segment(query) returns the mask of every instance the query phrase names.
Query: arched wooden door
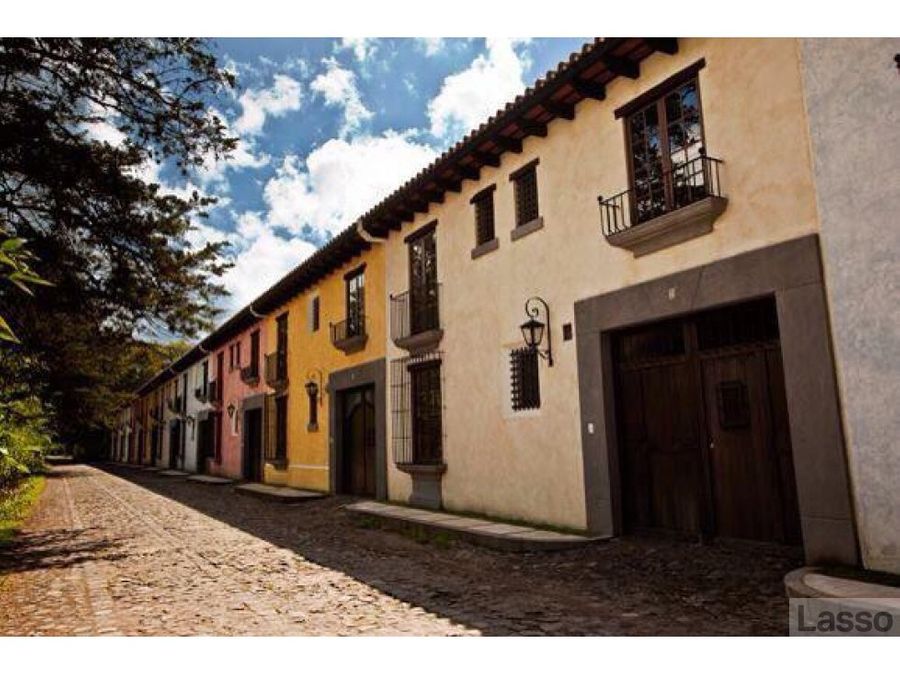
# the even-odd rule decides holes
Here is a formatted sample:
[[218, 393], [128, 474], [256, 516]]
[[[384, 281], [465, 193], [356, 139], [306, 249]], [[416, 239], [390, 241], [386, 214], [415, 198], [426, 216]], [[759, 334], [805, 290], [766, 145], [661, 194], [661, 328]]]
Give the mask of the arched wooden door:
[[341, 492], [360, 496], [375, 497], [375, 489], [375, 394], [373, 385], [347, 391], [342, 394], [342, 447], [341, 451], [342, 469]]

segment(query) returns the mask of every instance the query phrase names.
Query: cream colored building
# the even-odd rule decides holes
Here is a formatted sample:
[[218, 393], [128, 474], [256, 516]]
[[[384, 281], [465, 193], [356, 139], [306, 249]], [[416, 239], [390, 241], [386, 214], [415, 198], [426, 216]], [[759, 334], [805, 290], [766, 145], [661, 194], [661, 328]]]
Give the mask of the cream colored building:
[[[389, 499], [610, 535], [637, 529], [683, 530], [700, 537], [729, 536], [804, 544], [808, 561], [857, 562], [858, 551], [818, 242], [819, 224], [799, 44], [797, 40], [612, 39], [594, 43], [513, 102], [360, 219], [371, 235], [386, 237], [386, 285], [392, 328], [387, 344], [389, 403]], [[550, 334], [553, 362], [522, 351], [526, 300], [536, 296], [547, 303], [536, 314]], [[493, 201], [493, 237], [486, 224], [476, 240], [478, 197]], [[651, 195], [638, 197], [631, 175], [655, 175], [656, 169], [671, 172], [650, 182]], [[661, 158], [647, 163], [656, 123]]]

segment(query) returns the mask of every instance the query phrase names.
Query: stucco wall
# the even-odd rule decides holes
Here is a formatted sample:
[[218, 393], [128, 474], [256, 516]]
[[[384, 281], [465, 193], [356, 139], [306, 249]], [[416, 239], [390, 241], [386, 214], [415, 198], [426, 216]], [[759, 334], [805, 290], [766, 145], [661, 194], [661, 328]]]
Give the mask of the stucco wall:
[[[677, 56], [653, 55], [643, 62], [639, 80], [619, 78], [607, 87], [607, 100], [580, 102], [574, 121], [552, 121], [546, 138], [528, 137], [521, 154], [505, 153], [500, 168], [484, 167], [479, 181], [464, 181], [461, 194], [447, 193], [444, 201], [390, 237], [387, 247], [387, 293], [406, 291], [408, 266], [403, 236], [437, 217], [438, 267], [442, 290], [445, 458], [448, 468], [443, 481], [444, 507], [579, 528], [586, 526], [575, 343], [562, 341], [562, 324], [573, 322], [575, 301], [818, 230], [796, 40], [724, 40], [682, 39]], [[612, 111], [702, 57], [707, 61], [699, 76], [708, 154], [726, 161], [720, 178], [729, 203], [712, 233], [641, 258], [609, 245], [601, 234], [596, 196], [614, 194], [628, 187], [623, 124]], [[555, 366], [540, 365], [542, 407], [537, 411], [514, 413], [510, 410], [508, 348], [521, 346], [520, 324], [525, 320], [523, 303], [531, 295], [540, 295], [550, 304]], [[509, 237], [514, 224], [513, 188], [508, 174], [538, 157], [537, 178], [543, 228], [514, 242]], [[496, 182], [494, 198], [498, 250], [472, 261], [474, 222], [471, 195]], [[389, 460], [389, 498], [403, 501], [409, 497], [411, 480]], [[405, 355], [388, 340], [388, 360]]]
[[[288, 464], [286, 470], [279, 470], [270, 464], [265, 464], [265, 482], [323, 491], [330, 489], [329, 460], [330, 427], [328, 395], [326, 391], [329, 373], [383, 358], [386, 329], [384, 311], [384, 253], [382, 244], [374, 243], [372, 248], [335, 270], [313, 287], [296, 296], [267, 317], [266, 353], [274, 353], [276, 345], [276, 317], [288, 311]], [[363, 350], [346, 355], [331, 343], [329, 325], [346, 319], [344, 274], [364, 263], [365, 269], [366, 326], [369, 337]], [[318, 431], [307, 430], [309, 411], [305, 385], [313, 373], [317, 381], [321, 374], [320, 388], [323, 399], [318, 408]], [[320, 330], [312, 332], [309, 326], [309, 306], [312, 298], [318, 295], [320, 299]]]
[[188, 423], [185, 444], [185, 471], [196, 472], [198, 469], [198, 455], [197, 450], [198, 430], [197, 419], [200, 412], [209, 409], [209, 405], [198, 400], [194, 395], [195, 389], [202, 385], [202, 365], [205, 360], [202, 359], [188, 368], [187, 409], [187, 416], [195, 421]]
[[[264, 379], [264, 357], [266, 346], [266, 321], [260, 321], [238, 335], [215, 353], [223, 352], [224, 372], [216, 375], [217, 381], [223, 384], [223, 392], [221, 408], [223, 417], [221, 449], [221, 462], [210, 462], [210, 471], [214, 474], [237, 478], [242, 477], [242, 430], [243, 414], [242, 403], [245, 398], [268, 391]], [[240, 377], [240, 368], [250, 365], [251, 344], [250, 335], [256, 329], [260, 330], [259, 381], [255, 387], [245, 384]], [[231, 369], [229, 358], [229, 346], [240, 343], [240, 364]], [[229, 417], [227, 412], [229, 405], [234, 405], [234, 417]], [[211, 355], [211, 359], [214, 363], [217, 357]]]
[[900, 39], [804, 39], [801, 44], [806, 93], [827, 292], [829, 298], [838, 381], [842, 397], [846, 441], [856, 502], [861, 553], [866, 567], [900, 573], [900, 490], [896, 487], [900, 469], [900, 417], [895, 413], [900, 395], [900, 329], [897, 307], [900, 283], [897, 261], [900, 257], [900, 81], [893, 55], [900, 53]]

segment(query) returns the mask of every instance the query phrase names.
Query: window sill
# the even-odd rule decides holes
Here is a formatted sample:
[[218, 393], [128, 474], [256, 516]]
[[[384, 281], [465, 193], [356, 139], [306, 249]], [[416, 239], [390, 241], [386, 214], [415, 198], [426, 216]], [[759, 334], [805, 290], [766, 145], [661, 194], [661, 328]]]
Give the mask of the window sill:
[[274, 469], [280, 471], [286, 470], [287, 466], [287, 459], [277, 459], [275, 460], [266, 460], [266, 463], [270, 465]]
[[308, 424], [306, 428], [308, 432], [316, 432], [320, 429], [317, 423], [312, 423], [314, 424]]
[[447, 469], [447, 465], [441, 461], [441, 463], [419, 464], [398, 464], [396, 465], [399, 470], [412, 475], [438, 476], [444, 474]]
[[727, 205], [727, 198], [710, 196], [688, 205], [626, 229], [607, 236], [607, 240], [611, 245], [630, 250], [635, 257], [640, 257], [709, 233], [713, 230], [713, 223], [724, 211]]
[[499, 241], [495, 236], [494, 238], [477, 246], [471, 250], [471, 257], [473, 260], [489, 253], [499, 248]]
[[544, 227], [543, 216], [538, 217], [522, 225], [518, 226], [511, 231], [510, 237], [511, 241], [515, 241], [541, 229]]

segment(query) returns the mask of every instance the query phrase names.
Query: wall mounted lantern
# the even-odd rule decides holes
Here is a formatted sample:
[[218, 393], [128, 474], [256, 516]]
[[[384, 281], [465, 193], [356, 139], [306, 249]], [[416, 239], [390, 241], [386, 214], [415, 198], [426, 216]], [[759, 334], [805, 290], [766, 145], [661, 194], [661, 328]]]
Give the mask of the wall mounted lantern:
[[[548, 361], [548, 366], [552, 367], [553, 363], [550, 324], [550, 314], [548, 305], [541, 297], [535, 296], [528, 299], [525, 304], [525, 310], [528, 320], [520, 326], [526, 346]], [[545, 350], [540, 349], [546, 335], [547, 346]]]
[[228, 414], [229, 418], [233, 418], [236, 410], [234, 403], [229, 403], [229, 404], [226, 409]]
[[323, 402], [323, 393], [324, 389], [323, 384], [323, 374], [321, 370], [313, 369], [307, 375], [307, 380], [305, 387], [307, 393], [311, 401], [316, 400], [320, 404]]

